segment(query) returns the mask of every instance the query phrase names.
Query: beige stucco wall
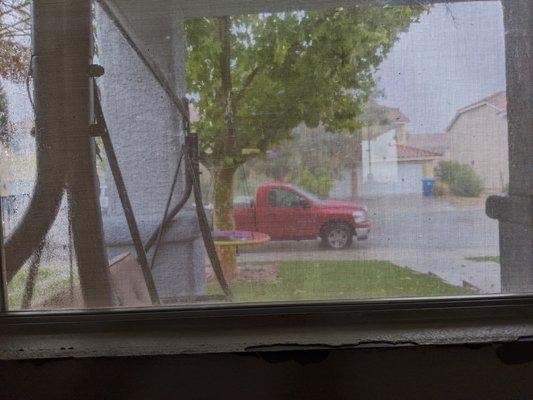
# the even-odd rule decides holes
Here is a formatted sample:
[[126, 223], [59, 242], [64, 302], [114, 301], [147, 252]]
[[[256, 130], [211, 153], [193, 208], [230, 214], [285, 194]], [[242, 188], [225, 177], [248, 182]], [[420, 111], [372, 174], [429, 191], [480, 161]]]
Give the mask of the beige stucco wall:
[[450, 129], [450, 143], [449, 160], [470, 165], [484, 180], [486, 190], [498, 192], [508, 183], [509, 175], [507, 126], [507, 119], [494, 108], [488, 105], [484, 105], [465, 112], [459, 116]]

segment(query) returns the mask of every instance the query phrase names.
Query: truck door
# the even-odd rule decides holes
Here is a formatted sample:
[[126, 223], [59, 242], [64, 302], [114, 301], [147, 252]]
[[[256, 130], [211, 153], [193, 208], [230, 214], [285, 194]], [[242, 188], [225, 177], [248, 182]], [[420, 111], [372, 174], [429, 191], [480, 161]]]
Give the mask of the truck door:
[[258, 214], [258, 225], [259, 231], [268, 234], [273, 240], [292, 239], [297, 239], [304, 238], [308, 230], [309, 209], [302, 208], [302, 197], [292, 191], [282, 188], [269, 188], [267, 196], [267, 205], [257, 210]]

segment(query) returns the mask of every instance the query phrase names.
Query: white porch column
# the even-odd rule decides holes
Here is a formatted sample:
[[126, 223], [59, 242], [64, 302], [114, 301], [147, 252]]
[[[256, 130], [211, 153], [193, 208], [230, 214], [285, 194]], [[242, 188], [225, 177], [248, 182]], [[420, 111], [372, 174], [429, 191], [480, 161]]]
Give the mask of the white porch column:
[[[105, 75], [99, 79], [105, 116], [144, 242], [161, 221], [183, 141], [182, 117], [153, 77], [102, 10], [97, 9], [97, 25], [99, 61], [105, 69]], [[113, 0], [112, 3], [139, 41], [139, 46], [153, 58], [179, 95], [184, 96], [184, 40], [183, 19], [176, 0]], [[204, 260], [204, 251], [194, 212], [183, 210], [175, 220], [173, 225], [163, 239], [153, 272], [156, 285], [161, 298], [204, 294], [206, 287]], [[104, 222], [109, 255], [112, 257], [125, 251], [134, 252], [120, 202], [110, 171], [106, 171], [106, 182], [108, 189], [109, 205]], [[183, 188], [183, 161], [180, 181], [174, 198], [176, 203]]]

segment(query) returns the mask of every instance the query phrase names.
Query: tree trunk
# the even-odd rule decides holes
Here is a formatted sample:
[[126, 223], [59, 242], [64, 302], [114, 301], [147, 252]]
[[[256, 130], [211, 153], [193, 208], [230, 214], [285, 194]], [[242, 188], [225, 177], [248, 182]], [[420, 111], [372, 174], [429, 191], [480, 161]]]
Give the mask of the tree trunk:
[[11, 145], [12, 135], [9, 125], [9, 112], [7, 99], [3, 85], [0, 81], [0, 143], [7, 148]]
[[[237, 169], [233, 167], [220, 167], [215, 169], [214, 174], [214, 228], [218, 230], [234, 230], [235, 227], [233, 215], [233, 195], [234, 175]], [[217, 246], [217, 250], [219, 255], [224, 274], [227, 280], [232, 281], [236, 274], [236, 247]]]
[[354, 167], [350, 169], [351, 187], [351, 200], [355, 199], [358, 195], [358, 173], [357, 169]]

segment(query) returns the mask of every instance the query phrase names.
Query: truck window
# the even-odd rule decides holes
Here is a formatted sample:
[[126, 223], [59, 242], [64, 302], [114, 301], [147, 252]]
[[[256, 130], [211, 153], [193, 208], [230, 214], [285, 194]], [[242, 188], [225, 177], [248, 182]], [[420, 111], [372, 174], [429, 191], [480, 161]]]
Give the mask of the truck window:
[[281, 207], [285, 208], [290, 207], [298, 207], [300, 203], [300, 197], [296, 194], [290, 191], [283, 189], [270, 189], [268, 196], [268, 202], [270, 207]]

